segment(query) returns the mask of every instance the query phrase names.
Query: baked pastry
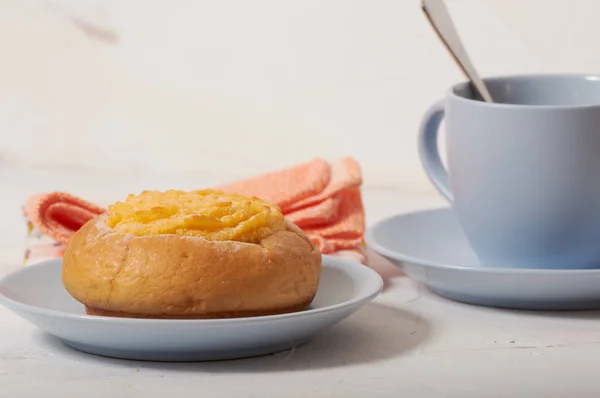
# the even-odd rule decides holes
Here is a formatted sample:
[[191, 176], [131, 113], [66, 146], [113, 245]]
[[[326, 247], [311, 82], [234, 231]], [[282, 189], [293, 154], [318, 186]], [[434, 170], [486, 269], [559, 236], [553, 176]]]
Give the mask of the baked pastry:
[[321, 253], [300, 228], [285, 219], [278, 207], [258, 199], [208, 190], [187, 192], [171, 190], [166, 192], [148, 191], [109, 206], [108, 213], [92, 219], [74, 234], [65, 250], [62, 278], [65, 288], [75, 299], [84, 304], [88, 314], [110, 316], [146, 318], [219, 318], [270, 315], [304, 310], [311, 303], [316, 293], [321, 270]]

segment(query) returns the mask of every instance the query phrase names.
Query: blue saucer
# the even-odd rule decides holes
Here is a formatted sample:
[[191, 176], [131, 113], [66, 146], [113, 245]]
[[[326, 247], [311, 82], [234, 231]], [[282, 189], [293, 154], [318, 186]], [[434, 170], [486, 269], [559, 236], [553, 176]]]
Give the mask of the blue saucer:
[[452, 209], [446, 208], [398, 215], [384, 220], [369, 228], [365, 238], [369, 247], [403, 269], [408, 276], [424, 284], [439, 295], [458, 301], [487, 306], [535, 310], [569, 310], [600, 309], [600, 269], [524, 269], [489, 267], [482, 265], [472, 249]]

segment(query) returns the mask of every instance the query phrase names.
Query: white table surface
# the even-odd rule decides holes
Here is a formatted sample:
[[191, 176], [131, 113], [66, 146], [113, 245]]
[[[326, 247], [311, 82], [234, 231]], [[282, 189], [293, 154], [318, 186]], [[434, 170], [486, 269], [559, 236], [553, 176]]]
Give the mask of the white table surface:
[[[40, 332], [5, 308], [0, 307], [0, 397], [145, 397], [277, 397], [554, 397], [597, 397], [600, 393], [599, 369], [600, 347], [600, 312], [528, 312], [485, 308], [457, 303], [438, 297], [413, 282], [383, 259], [375, 257], [372, 265], [386, 279], [385, 291], [374, 302], [306, 345], [291, 351], [260, 358], [212, 363], [180, 364], [147, 363], [101, 358], [74, 351]], [[144, 188], [188, 188], [211, 184], [212, 180], [170, 175], [138, 176], [132, 173], [124, 176], [88, 171], [24, 171], [0, 169], [2, 185], [0, 239], [0, 276], [19, 268], [25, 230], [19, 207], [26, 196], [34, 192], [62, 189], [105, 203]], [[366, 188], [364, 196], [369, 224], [398, 212], [445, 205], [437, 195], [411, 192], [398, 188]]]

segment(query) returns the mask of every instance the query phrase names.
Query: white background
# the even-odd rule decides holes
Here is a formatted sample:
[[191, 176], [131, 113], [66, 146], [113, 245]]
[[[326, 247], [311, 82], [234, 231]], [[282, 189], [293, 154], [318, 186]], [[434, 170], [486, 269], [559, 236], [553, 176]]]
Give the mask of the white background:
[[[321, 156], [330, 159], [345, 155], [355, 156], [363, 166], [368, 186], [402, 186], [425, 191], [432, 190], [422, 171], [415, 151], [417, 126], [426, 107], [443, 95], [447, 87], [463, 78], [420, 13], [419, 0], [228, 0], [218, 1], [0, 0], [0, 163], [14, 167], [184, 171], [207, 177], [217, 174], [225, 181]], [[594, 72], [600, 70], [600, 53], [598, 49], [600, 3], [590, 0], [447, 0], [448, 6], [476, 65], [484, 75], [542, 72]]]

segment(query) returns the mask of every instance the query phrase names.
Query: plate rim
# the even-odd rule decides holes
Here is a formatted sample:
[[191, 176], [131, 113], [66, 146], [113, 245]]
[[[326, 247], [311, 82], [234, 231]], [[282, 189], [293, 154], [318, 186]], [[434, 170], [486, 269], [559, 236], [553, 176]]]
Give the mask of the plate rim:
[[440, 206], [430, 208], [395, 214], [382, 219], [376, 222], [367, 229], [365, 233], [365, 241], [368, 247], [383, 256], [398, 261], [441, 270], [449, 270], [461, 272], [465, 272], [489, 274], [500, 274], [504, 275], [511, 274], [518, 275], [533, 274], [541, 276], [572, 275], [595, 275], [600, 274], [600, 269], [547, 269], [525, 268], [493, 267], [487, 267], [483, 266], [478, 268], [460, 265], [454, 265], [425, 259], [398, 252], [378, 242], [375, 236], [375, 231], [380, 228], [385, 224], [392, 222], [396, 222], [409, 216], [416, 216], [438, 212], [454, 212], [450, 206]]
[[[138, 318], [121, 318], [81, 314], [74, 314], [53, 309], [47, 309], [33, 305], [20, 302], [9, 298], [0, 291], [0, 303], [10, 310], [42, 316], [48, 316], [68, 320], [101, 323], [114, 323], [144, 325], [167, 325], [171, 324], [195, 326], [221, 326], [233, 324], [242, 324], [268, 322], [315, 315], [334, 311], [361, 303], [367, 303], [373, 300], [382, 292], [384, 284], [382, 277], [374, 270], [368, 266], [355, 261], [322, 254], [323, 266], [335, 268], [348, 272], [347, 268], [354, 267], [354, 272], [367, 272], [376, 284], [377, 288], [337, 304], [319, 308], [290, 313], [252, 317], [207, 319], [160, 319]], [[12, 277], [18, 274], [29, 272], [32, 267], [47, 267], [63, 260], [58, 258], [43, 261], [39, 263], [23, 267], [0, 278], [0, 288]]]

